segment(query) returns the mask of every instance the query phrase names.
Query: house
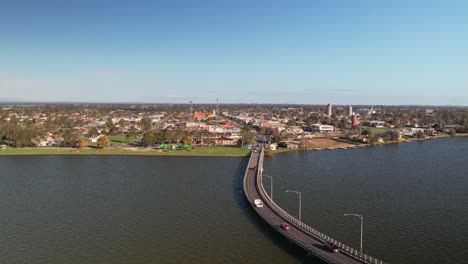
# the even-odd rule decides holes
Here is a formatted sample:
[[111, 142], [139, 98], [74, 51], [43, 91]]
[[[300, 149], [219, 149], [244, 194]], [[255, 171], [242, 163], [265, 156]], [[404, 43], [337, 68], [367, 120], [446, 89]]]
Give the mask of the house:
[[299, 149], [299, 143], [295, 142], [287, 142], [287, 148], [290, 149]]
[[226, 129], [234, 129], [235, 127], [235, 125], [234, 124], [230, 122], [226, 122], [226, 123], [220, 125], [221, 128]]
[[91, 141], [93, 143], [97, 143], [98, 139], [102, 136], [104, 135], [99, 135], [93, 138], [91, 137], [90, 136], [89, 141]]
[[402, 132], [403, 135], [406, 136], [413, 136], [417, 134], [419, 132], [425, 132], [425, 129], [421, 128], [411, 127], [405, 127]]
[[222, 136], [218, 138], [216, 138], [216, 145], [221, 145], [226, 146], [235, 145], [236, 142], [231, 138]]
[[261, 124], [259, 126], [263, 128], [277, 128], [283, 126], [280, 121], [265, 121], [263, 120], [257, 123]]
[[208, 118], [213, 117], [215, 116], [215, 112], [214, 111], [212, 112], [198, 112], [198, 111], [194, 113], [194, 118], [196, 118], [198, 120], [203, 120]]
[[270, 150], [276, 150], [278, 145], [275, 143], [273, 143], [269, 145]]
[[285, 129], [287, 133], [297, 134], [301, 134], [305, 131], [301, 128], [303, 127], [296, 126], [292, 126], [290, 127], [286, 129]]
[[40, 139], [38, 143], [37, 144], [38, 147], [56, 147], [61, 145], [62, 139], [56, 135], [54, 134], [49, 133], [46, 138]]

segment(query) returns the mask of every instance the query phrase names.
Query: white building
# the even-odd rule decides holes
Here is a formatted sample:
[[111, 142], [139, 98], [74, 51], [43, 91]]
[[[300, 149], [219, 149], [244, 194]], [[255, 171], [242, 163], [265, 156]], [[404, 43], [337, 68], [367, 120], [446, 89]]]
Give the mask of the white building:
[[314, 124], [315, 125], [311, 125], [311, 127], [312, 131], [316, 132], [325, 133], [329, 133], [334, 131], [334, 127], [330, 125]]
[[425, 132], [425, 129], [421, 128], [407, 127], [403, 129], [402, 134], [405, 136], [413, 136], [417, 134], [419, 132]]
[[374, 120], [369, 122], [370, 126], [378, 128], [383, 128], [385, 125], [385, 121], [380, 121]]

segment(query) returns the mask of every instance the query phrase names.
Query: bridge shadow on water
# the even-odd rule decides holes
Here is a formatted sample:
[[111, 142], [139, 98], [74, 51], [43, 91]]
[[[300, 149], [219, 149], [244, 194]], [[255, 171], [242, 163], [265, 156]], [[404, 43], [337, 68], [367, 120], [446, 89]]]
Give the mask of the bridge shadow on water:
[[309, 263], [320, 264], [327, 263], [312, 255], [310, 257], [301, 247], [289, 242], [290, 241], [277, 232], [256, 213], [246, 199], [243, 189], [243, 179], [249, 159], [249, 157], [242, 158], [242, 160], [236, 172], [236, 176], [233, 183], [233, 192], [236, 203], [241, 209], [251, 224], [255, 225], [257, 229], [261, 232], [278, 248], [292, 256], [299, 262], [304, 263]]

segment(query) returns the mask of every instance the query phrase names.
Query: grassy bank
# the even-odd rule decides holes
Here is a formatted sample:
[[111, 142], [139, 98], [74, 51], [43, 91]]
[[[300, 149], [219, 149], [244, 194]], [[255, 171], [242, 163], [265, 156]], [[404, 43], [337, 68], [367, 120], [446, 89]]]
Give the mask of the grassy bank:
[[198, 148], [187, 150], [179, 150], [163, 151], [159, 152], [159, 150], [138, 148], [117, 148], [101, 149], [85, 148], [81, 149], [67, 148], [12, 148], [0, 149], [0, 155], [135, 155], [170, 156], [215, 156], [238, 157], [246, 156], [251, 152], [247, 148], [225, 147], [211, 147], [213, 148], [204, 147], [202, 148]]

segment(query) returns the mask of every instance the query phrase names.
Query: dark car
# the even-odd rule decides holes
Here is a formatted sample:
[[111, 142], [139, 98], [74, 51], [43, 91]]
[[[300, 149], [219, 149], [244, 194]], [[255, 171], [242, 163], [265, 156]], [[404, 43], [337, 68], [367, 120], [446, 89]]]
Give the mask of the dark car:
[[328, 250], [331, 252], [335, 253], [339, 251], [339, 249], [337, 245], [331, 242], [327, 241], [325, 241], [323, 246]]
[[280, 225], [281, 228], [286, 231], [290, 230], [290, 226], [288, 224], [284, 223]]

